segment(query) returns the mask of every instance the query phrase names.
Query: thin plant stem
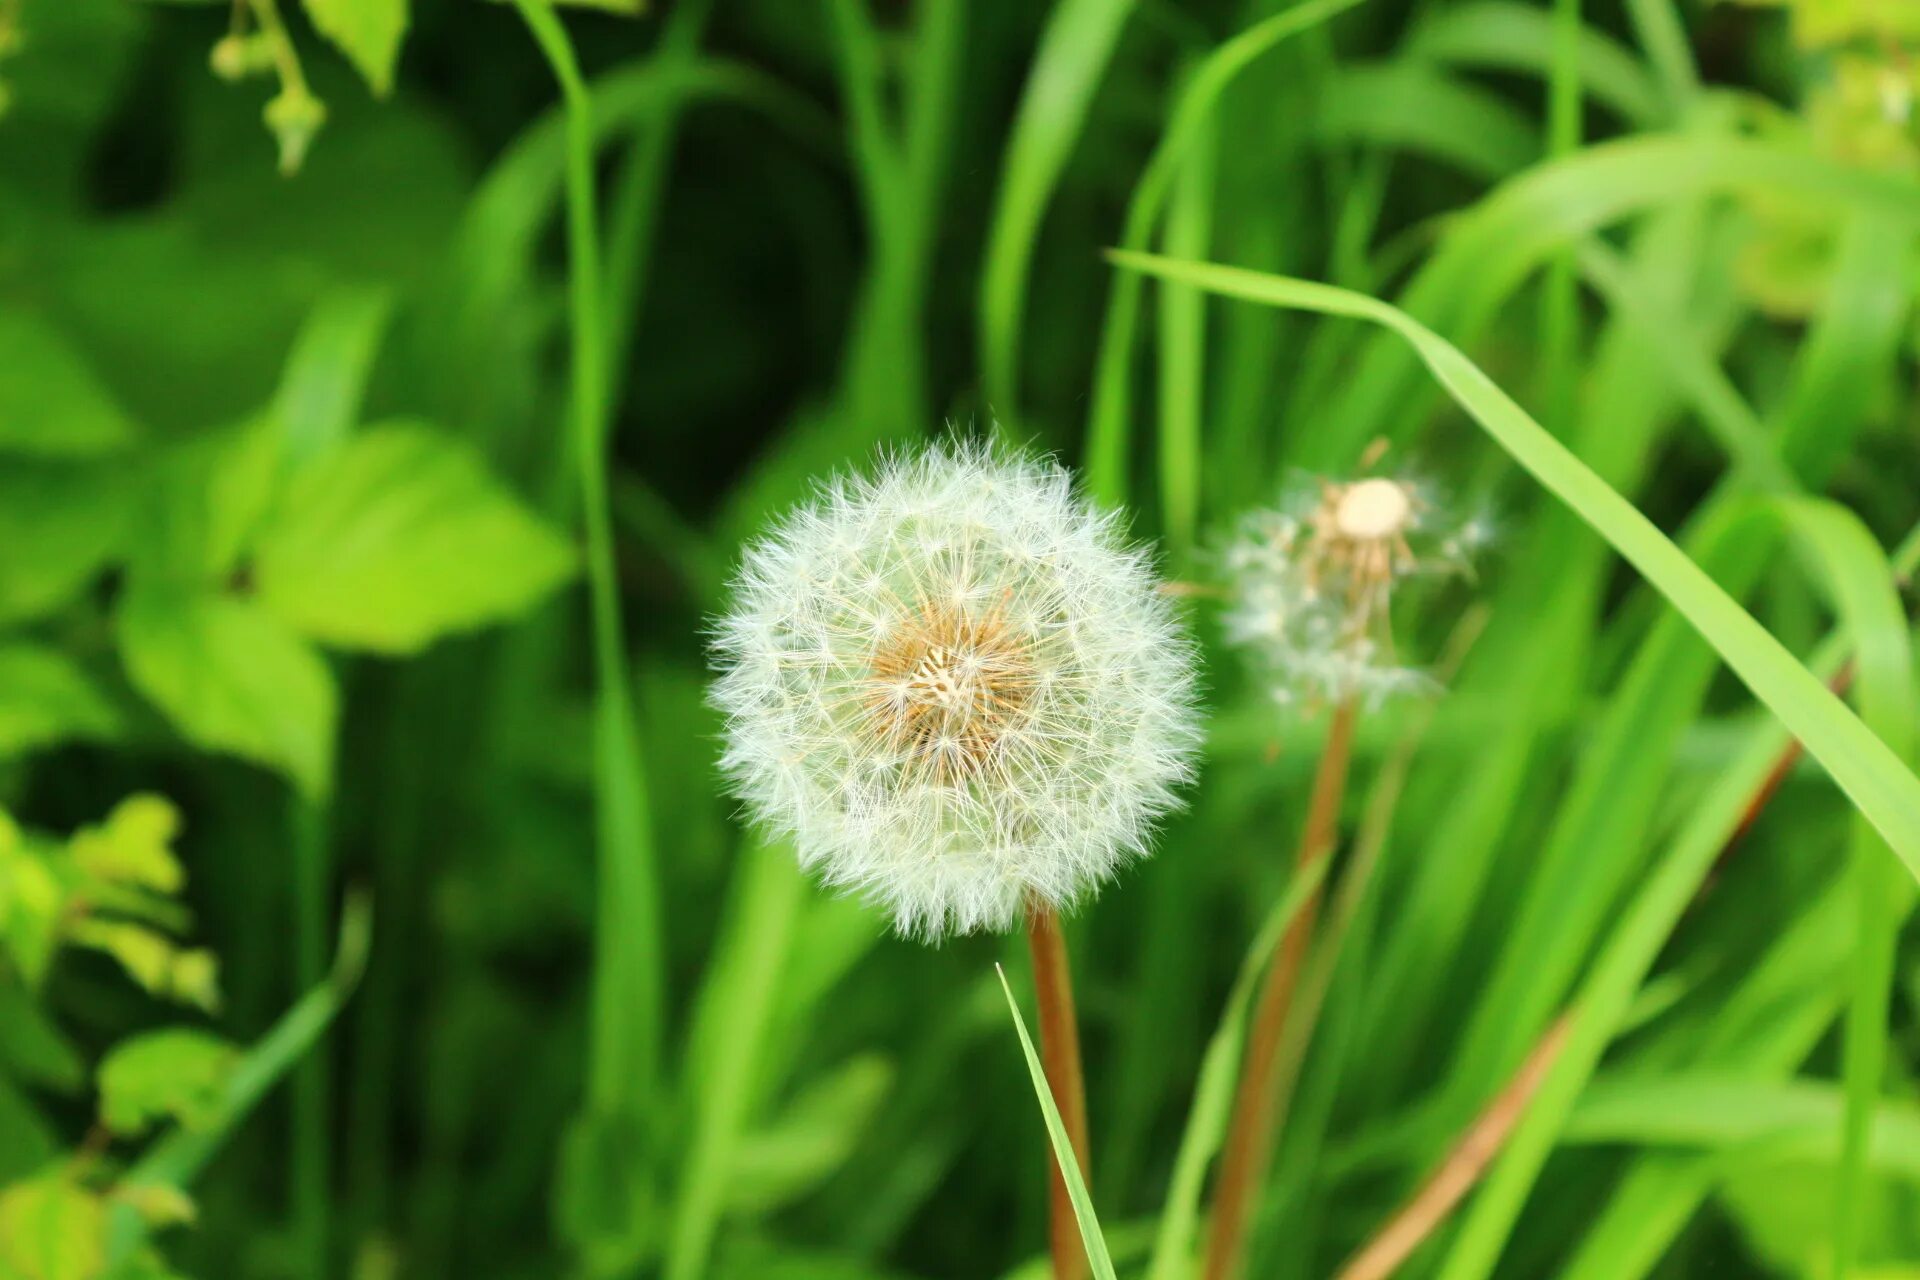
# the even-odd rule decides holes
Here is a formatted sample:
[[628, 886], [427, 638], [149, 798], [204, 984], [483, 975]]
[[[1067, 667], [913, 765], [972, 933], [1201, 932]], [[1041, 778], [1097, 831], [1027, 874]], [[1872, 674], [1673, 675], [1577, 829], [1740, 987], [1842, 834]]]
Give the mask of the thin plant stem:
[[[1027, 934], [1032, 960], [1039, 1015], [1042, 1059], [1048, 1085], [1077, 1158], [1083, 1180], [1091, 1177], [1085, 1089], [1068, 955], [1057, 915], [1052, 909], [1036, 902], [1030, 905], [1027, 916]], [[1085, 1249], [1067, 1185], [1057, 1161], [1050, 1158], [1049, 1240], [1055, 1280], [1084, 1280], [1087, 1270]]]
[[555, 74], [567, 110], [566, 200], [572, 348], [572, 448], [580, 486], [586, 538], [596, 688], [595, 781], [602, 882], [596, 938], [595, 991], [588, 1093], [593, 1106], [613, 1113], [651, 1096], [656, 1079], [663, 986], [653, 860], [630, 690], [625, 671], [626, 651], [613, 552], [607, 465], [606, 360], [594, 175], [594, 131], [591, 101], [563, 27], [545, 0], [514, 0]]
[[[292, 1080], [293, 1127], [290, 1162], [294, 1234], [300, 1245], [301, 1274], [316, 1280], [328, 1273], [329, 1199], [332, 1159], [330, 1110], [332, 1093], [331, 1065], [324, 1046], [317, 1046], [301, 1062]], [[294, 929], [296, 990], [310, 990], [324, 979], [327, 961], [327, 887], [331, 874], [326, 801], [298, 794], [292, 800], [291, 829], [295, 895]]]
[[1564, 1047], [1572, 1017], [1564, 1014], [1552, 1024], [1503, 1089], [1478, 1116], [1432, 1174], [1398, 1212], [1338, 1272], [1335, 1280], [1386, 1280], [1425, 1241], [1472, 1188], [1502, 1148]]
[[[1308, 945], [1314, 933], [1320, 896], [1317, 892], [1278, 942], [1250, 1032], [1219, 1173], [1203, 1274], [1207, 1280], [1234, 1280], [1242, 1273], [1253, 1205], [1265, 1180], [1274, 1147], [1281, 1040]], [[1334, 844], [1349, 768], [1357, 705], [1350, 697], [1335, 708], [1316, 775], [1296, 861], [1301, 871], [1313, 867], [1330, 854]]]

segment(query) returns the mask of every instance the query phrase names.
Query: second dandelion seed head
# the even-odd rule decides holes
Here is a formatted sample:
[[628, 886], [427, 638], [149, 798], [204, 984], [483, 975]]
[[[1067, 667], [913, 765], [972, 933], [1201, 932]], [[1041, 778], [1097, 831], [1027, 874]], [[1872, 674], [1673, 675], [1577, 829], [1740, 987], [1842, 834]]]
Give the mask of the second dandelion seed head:
[[1446, 518], [1425, 485], [1399, 477], [1369, 476], [1343, 482], [1318, 478], [1277, 505], [1247, 515], [1224, 557], [1231, 603], [1223, 619], [1229, 641], [1247, 652], [1274, 701], [1286, 705], [1358, 700], [1370, 703], [1431, 686], [1421, 671], [1397, 662], [1390, 617], [1393, 588], [1413, 575], [1464, 571], [1488, 534], [1485, 520], [1454, 522]]

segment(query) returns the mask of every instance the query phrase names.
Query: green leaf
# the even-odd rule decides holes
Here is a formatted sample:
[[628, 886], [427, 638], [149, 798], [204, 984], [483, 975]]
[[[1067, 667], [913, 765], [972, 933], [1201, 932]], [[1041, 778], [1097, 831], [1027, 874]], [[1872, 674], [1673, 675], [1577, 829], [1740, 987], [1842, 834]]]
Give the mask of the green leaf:
[[273, 421], [264, 418], [201, 435], [169, 451], [160, 463], [158, 478], [149, 497], [133, 560], [137, 579], [194, 589], [223, 583], [236, 570], [278, 488], [283, 456], [283, 440]]
[[329, 788], [337, 695], [332, 676], [318, 652], [253, 603], [209, 592], [179, 592], [149, 589], [132, 591], [120, 610], [118, 629], [122, 657], [133, 685], [165, 713], [181, 735], [202, 748], [229, 753], [288, 774], [309, 797], [323, 796]]
[[0, 943], [29, 988], [36, 988], [44, 978], [56, 948], [58, 925], [67, 896], [48, 862], [43, 844], [23, 837], [0, 812]]
[[[58, 1148], [56, 1135], [37, 1107], [6, 1077], [0, 1075], [0, 1179], [9, 1180], [29, 1176], [53, 1159]], [[0, 1277], [7, 1276], [4, 1264], [0, 1264]]]
[[17, 452], [49, 457], [90, 457], [122, 448], [136, 439], [136, 428], [112, 397], [99, 384], [86, 364], [61, 335], [32, 316], [18, 312], [0, 312], [0, 452]]
[[175, 894], [184, 886], [184, 873], [170, 846], [180, 827], [179, 813], [169, 801], [152, 794], [139, 794], [121, 801], [100, 826], [84, 828], [74, 834], [68, 847], [76, 863], [90, 875], [106, 881], [136, 885], [164, 894]]
[[395, 67], [408, 20], [408, 0], [304, 0], [305, 8], [315, 28], [342, 50], [359, 70], [376, 96], [385, 96], [391, 89]]
[[[129, 473], [119, 466], [10, 461], [0, 473], [0, 612], [0, 624], [36, 618], [55, 611], [77, 597], [104, 568], [126, 549], [131, 528], [133, 485]], [[5, 431], [6, 406], [0, 403], [0, 433]], [[9, 375], [0, 366], [0, 383]]]
[[106, 1206], [99, 1197], [55, 1174], [20, 1183], [0, 1192], [0, 1280], [92, 1280], [106, 1265]]
[[104, 1271], [106, 1208], [99, 1197], [57, 1175], [17, 1184], [0, 1192], [0, 1276], [6, 1280], [92, 1280]]
[[124, 1040], [106, 1055], [98, 1070], [101, 1122], [122, 1138], [142, 1135], [158, 1122], [169, 1119], [191, 1129], [205, 1128], [219, 1118], [228, 1082], [240, 1056], [237, 1048], [220, 1038], [198, 1030], [175, 1027]]
[[119, 726], [119, 716], [84, 671], [67, 656], [44, 645], [20, 642], [0, 645], [0, 760], [76, 739], [103, 739], [113, 737]]
[[84, 917], [66, 929], [66, 941], [110, 955], [145, 990], [157, 997], [173, 1000], [213, 1012], [217, 1009], [216, 965], [209, 951], [179, 949], [167, 936], [145, 925], [117, 919]]
[[398, 424], [368, 429], [331, 456], [317, 460], [298, 476], [262, 531], [254, 569], [264, 605], [299, 631], [328, 644], [393, 653], [416, 652], [446, 633], [474, 628], [523, 612], [574, 572], [574, 556], [566, 543], [489, 476], [477, 454], [452, 437], [416, 425]]

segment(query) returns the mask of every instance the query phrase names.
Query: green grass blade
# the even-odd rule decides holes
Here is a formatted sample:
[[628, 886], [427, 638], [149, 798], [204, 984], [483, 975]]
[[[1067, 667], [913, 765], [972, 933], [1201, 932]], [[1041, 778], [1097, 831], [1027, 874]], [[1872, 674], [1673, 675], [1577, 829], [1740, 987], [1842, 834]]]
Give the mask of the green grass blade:
[[1540, 155], [1541, 139], [1528, 118], [1496, 94], [1433, 65], [1403, 60], [1347, 68], [1330, 84], [1314, 126], [1317, 138], [1326, 143], [1393, 148], [1432, 158], [1480, 179], [1496, 179], [1523, 169]]
[[1683, 20], [1673, 0], [1627, 0], [1626, 6], [1629, 18], [1657, 73], [1671, 113], [1680, 115], [1699, 93], [1699, 75]]
[[[1192, 551], [1197, 533], [1201, 501], [1207, 296], [1197, 290], [1174, 286], [1161, 290], [1158, 334], [1160, 362], [1159, 471], [1163, 527], [1176, 563], [1183, 563]], [[1214, 167], [1210, 135], [1203, 131], [1199, 144], [1192, 151], [1177, 184], [1163, 242], [1170, 256], [1206, 257], [1212, 232], [1211, 215], [1214, 192]]]
[[587, 1094], [589, 1110], [600, 1116], [639, 1116], [655, 1103], [664, 997], [664, 948], [643, 760], [639, 753], [612, 541], [607, 464], [606, 370], [594, 177], [595, 130], [591, 102], [563, 26], [543, 0], [515, 0], [516, 6], [551, 65], [566, 103], [566, 180], [572, 346], [570, 443], [578, 473], [586, 535], [595, 675], [594, 774], [599, 870]]
[[1202, 263], [1184, 263], [1121, 251], [1111, 255], [1119, 265], [1246, 300], [1368, 320], [1393, 330], [1408, 341], [1441, 384], [1509, 455], [1609, 541], [1708, 641], [1749, 688], [1805, 745], [1916, 876], [1920, 879], [1920, 780], [1829, 690], [1657, 528], [1506, 395], [1458, 349], [1397, 308], [1364, 295], [1314, 283]]
[[788, 846], [755, 844], [739, 858], [733, 921], [716, 944], [695, 1016], [695, 1058], [685, 1073], [693, 1124], [668, 1238], [665, 1271], [666, 1280], [693, 1280], [705, 1274], [741, 1134], [749, 1121], [754, 1082], [762, 1072], [761, 1054], [780, 993], [805, 884]]
[[[1567, 1120], [1564, 1138], [1569, 1143], [1622, 1144], [1740, 1150], [1765, 1142], [1783, 1157], [1834, 1165], [1840, 1157], [1839, 1134], [1848, 1099], [1832, 1085], [1810, 1080], [1756, 1081], [1738, 1072], [1692, 1072], [1666, 1076], [1601, 1076], [1588, 1087]], [[1920, 1109], [1909, 1102], [1886, 1101], [1871, 1112], [1871, 1162], [1877, 1170], [1920, 1181]]]
[[980, 295], [980, 352], [986, 398], [992, 411], [1017, 421], [1018, 373], [1022, 310], [1028, 274], [1042, 219], [1135, 0], [1061, 0], [1052, 13], [1035, 55], [1007, 147], [999, 190], [988, 234]]
[[287, 459], [297, 463], [325, 451], [358, 423], [366, 388], [392, 308], [392, 296], [384, 289], [372, 287], [345, 287], [323, 298], [302, 328], [284, 370], [271, 409], [282, 435]]
[[[1446, 7], [1408, 38], [1406, 56], [1471, 67], [1530, 73], [1544, 78], [1550, 74], [1554, 52], [1554, 19], [1546, 11], [1508, 0], [1487, 1]], [[1589, 26], [1581, 28], [1577, 48], [1579, 80], [1592, 98], [1639, 128], [1653, 128], [1666, 113], [1655, 83], [1634, 54], [1603, 32]]]
[[1001, 982], [1040, 1105], [1056, 1162], [1062, 1171], [1095, 1280], [1117, 1280], [1115, 1270], [1075, 1153], [1055, 1103], [1041, 1062], [1003, 969], [996, 965], [996, 971]]
[[1224, 1138], [1242, 1056], [1248, 1005], [1278, 941], [1324, 879], [1329, 860], [1323, 859], [1290, 878], [1287, 888], [1272, 908], [1245, 954], [1216, 1029], [1208, 1042], [1175, 1161], [1148, 1271], [1149, 1280], [1178, 1280], [1188, 1274], [1205, 1175]]
[[[1887, 1056], [1889, 1019], [1894, 980], [1896, 937], [1901, 917], [1899, 871], [1873, 830], [1857, 820], [1850, 843], [1851, 873], [1858, 914], [1858, 930], [1844, 1041], [1845, 1110], [1834, 1194], [1833, 1260], [1835, 1280], [1843, 1280], [1855, 1262], [1866, 1195], [1869, 1132]], [[1916, 696], [1912, 650], [1906, 619], [1885, 554], [1857, 515], [1830, 503], [1799, 500], [1782, 504], [1806, 555], [1816, 568], [1814, 579], [1828, 591], [1853, 643], [1854, 693], [1862, 713], [1881, 740], [1906, 760], [1913, 758]]]
[[[1673, 1070], [1681, 1066], [1739, 1072], [1749, 1078], [1784, 1078], [1803, 1061], [1830, 1026], [1847, 992], [1847, 964], [1856, 951], [1858, 913], [1850, 875], [1834, 881], [1772, 944], [1727, 1000], [1721, 1003], [1703, 1041], [1679, 1047], [1652, 1068]], [[1699, 1160], [1662, 1154], [1645, 1157], [1630, 1170], [1604, 1210], [1598, 1214], [1565, 1271], [1566, 1280], [1631, 1280], [1649, 1273], [1713, 1187], [1716, 1169]], [[1904, 580], [1920, 568], [1920, 527], [1913, 529], [1894, 553], [1890, 568], [1895, 579]], [[1901, 911], [1910, 911], [1916, 892], [1909, 884], [1898, 897]], [[1838, 1130], [1838, 1114], [1821, 1135], [1831, 1147]]]

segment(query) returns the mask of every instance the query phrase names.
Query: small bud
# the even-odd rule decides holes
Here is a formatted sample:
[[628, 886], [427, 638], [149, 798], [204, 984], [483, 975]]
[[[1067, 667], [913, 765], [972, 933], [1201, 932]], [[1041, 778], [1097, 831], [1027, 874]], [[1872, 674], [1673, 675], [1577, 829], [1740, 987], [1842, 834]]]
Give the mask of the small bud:
[[209, 53], [209, 66], [214, 75], [223, 81], [236, 82], [244, 78], [251, 70], [247, 38], [239, 35], [229, 35], [216, 42]]
[[282, 174], [292, 175], [300, 170], [312, 141], [324, 123], [326, 116], [325, 105], [304, 88], [288, 87], [268, 103], [264, 113], [264, 121], [279, 143], [280, 167]]

